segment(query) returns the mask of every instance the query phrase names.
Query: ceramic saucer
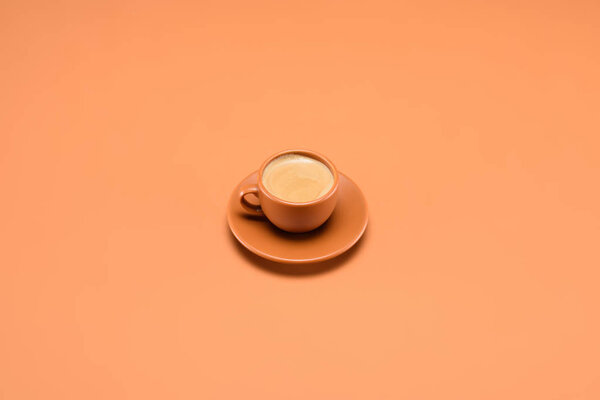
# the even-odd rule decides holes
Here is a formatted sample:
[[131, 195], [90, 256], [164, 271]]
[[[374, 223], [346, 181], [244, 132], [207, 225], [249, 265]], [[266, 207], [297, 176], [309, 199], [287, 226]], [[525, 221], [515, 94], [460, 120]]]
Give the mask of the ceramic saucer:
[[[244, 179], [233, 192], [230, 198], [227, 211], [228, 224], [234, 236], [245, 248], [259, 256], [276, 262], [298, 264], [318, 262], [327, 260], [342, 254], [356, 244], [363, 234], [366, 228], [368, 220], [366, 200], [358, 186], [344, 174], [339, 173], [339, 192], [336, 207], [329, 219], [321, 227], [306, 233], [290, 233], [280, 230], [263, 217], [250, 216], [242, 208], [239, 201], [240, 188], [256, 181], [258, 172], [254, 172]], [[249, 202], [256, 201], [252, 196], [246, 196]]]

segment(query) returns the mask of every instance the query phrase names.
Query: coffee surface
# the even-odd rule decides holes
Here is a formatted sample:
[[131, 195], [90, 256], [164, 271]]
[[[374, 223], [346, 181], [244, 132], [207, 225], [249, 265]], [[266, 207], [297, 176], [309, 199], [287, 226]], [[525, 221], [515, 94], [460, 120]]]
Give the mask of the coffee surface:
[[263, 171], [262, 182], [265, 187], [270, 193], [283, 200], [291, 202], [306, 202], [318, 199], [327, 193], [333, 185], [334, 181], [334, 176], [327, 166], [318, 160], [299, 154], [285, 154], [271, 161]]

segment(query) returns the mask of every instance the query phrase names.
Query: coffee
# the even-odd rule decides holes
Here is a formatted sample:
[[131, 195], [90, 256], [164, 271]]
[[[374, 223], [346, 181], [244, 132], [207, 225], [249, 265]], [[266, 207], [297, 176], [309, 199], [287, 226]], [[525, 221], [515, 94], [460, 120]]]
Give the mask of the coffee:
[[262, 177], [262, 182], [267, 191], [280, 199], [291, 202], [307, 202], [315, 200], [326, 194], [332, 187], [334, 183], [334, 176], [328, 167], [323, 163], [313, 158], [300, 154], [292, 153], [290, 154], [285, 154], [272, 160], [264, 169]]

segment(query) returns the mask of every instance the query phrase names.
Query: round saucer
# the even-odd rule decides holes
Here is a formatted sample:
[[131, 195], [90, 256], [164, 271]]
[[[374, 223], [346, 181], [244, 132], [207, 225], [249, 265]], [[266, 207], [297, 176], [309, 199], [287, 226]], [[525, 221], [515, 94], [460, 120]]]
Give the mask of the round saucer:
[[[246, 248], [257, 255], [276, 262], [301, 264], [324, 261], [337, 256], [351, 248], [361, 237], [366, 229], [368, 218], [366, 200], [358, 186], [350, 179], [343, 174], [339, 173], [339, 190], [336, 208], [328, 220], [320, 227], [312, 231], [304, 233], [289, 233], [281, 230], [273, 225], [264, 217], [251, 216], [243, 210], [240, 204], [239, 197], [240, 188], [256, 181], [258, 172], [254, 172], [244, 179], [233, 192], [230, 198], [227, 211], [228, 224], [235, 238]], [[251, 196], [247, 196], [249, 202], [255, 199]]]

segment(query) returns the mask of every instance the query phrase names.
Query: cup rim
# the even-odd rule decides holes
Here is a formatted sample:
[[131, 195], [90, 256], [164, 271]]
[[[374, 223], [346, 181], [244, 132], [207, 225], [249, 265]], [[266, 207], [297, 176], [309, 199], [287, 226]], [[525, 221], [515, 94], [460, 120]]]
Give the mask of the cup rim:
[[[315, 151], [306, 149], [289, 149], [287, 150], [283, 150], [272, 155], [265, 160], [258, 171], [258, 181], [257, 183], [260, 191], [271, 200], [292, 207], [304, 207], [321, 203], [333, 196], [337, 190], [338, 186], [339, 177], [337, 169], [333, 163], [325, 156]], [[304, 155], [317, 160], [325, 164], [332, 173], [334, 178], [333, 184], [329, 191], [317, 199], [306, 202], [291, 202], [280, 198], [269, 192], [264, 186], [262, 182], [263, 171], [270, 162], [279, 157], [286, 154], [297, 154]]]

